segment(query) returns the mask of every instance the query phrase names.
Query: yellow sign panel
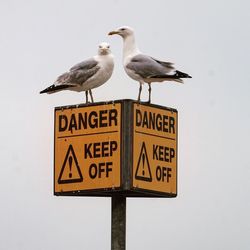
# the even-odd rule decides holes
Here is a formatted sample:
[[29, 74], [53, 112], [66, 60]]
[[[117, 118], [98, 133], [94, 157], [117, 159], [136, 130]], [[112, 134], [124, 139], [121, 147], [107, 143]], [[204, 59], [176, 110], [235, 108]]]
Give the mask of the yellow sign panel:
[[78, 192], [88, 190], [93, 190], [115, 188], [120, 187], [120, 159], [120, 150], [121, 144], [120, 139], [121, 135], [121, 103], [107, 104], [89, 106], [62, 108], [56, 108], [55, 113], [55, 129], [54, 138], [55, 142], [54, 153], [54, 189], [55, 193], [66, 192]]
[[137, 189], [141, 189], [149, 191], [167, 193], [171, 196], [177, 196], [177, 111], [173, 110], [134, 103], [133, 114], [133, 188]]

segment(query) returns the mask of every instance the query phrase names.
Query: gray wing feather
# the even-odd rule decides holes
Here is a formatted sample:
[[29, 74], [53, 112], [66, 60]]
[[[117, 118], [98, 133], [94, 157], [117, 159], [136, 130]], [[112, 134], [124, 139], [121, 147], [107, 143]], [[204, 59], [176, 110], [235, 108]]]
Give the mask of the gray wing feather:
[[174, 64], [170, 62], [166, 62], [158, 60], [152, 57], [150, 57], [158, 63], [165, 67], [171, 69], [169, 70], [174, 70], [175, 68], [173, 66]]
[[96, 66], [92, 68], [87, 70], [83, 70], [81, 69], [73, 71], [70, 72], [70, 82], [73, 82], [79, 85], [81, 85], [94, 75], [95, 75], [100, 68], [99, 66]]
[[81, 70], [88, 70], [94, 67], [98, 64], [98, 62], [92, 58], [88, 59], [84, 61], [73, 66], [70, 70], [70, 71]]
[[74, 68], [72, 71], [72, 67], [70, 71], [63, 74], [58, 77], [55, 83], [58, 84], [66, 84], [70, 86], [80, 86], [90, 78], [97, 73], [97, 72], [100, 68], [97, 64], [96, 60], [95, 63], [96, 61], [95, 67], [93, 62], [92, 67], [90, 67], [90, 64], [86, 64], [85, 62], [81, 63], [78, 64], [73, 67]]
[[60, 85], [64, 84], [63, 85], [65, 84], [75, 86], [76, 84], [70, 82], [70, 74], [71, 73], [67, 72], [59, 76], [55, 82], [56, 85]]
[[126, 65], [127, 68], [134, 71], [137, 74], [144, 78], [148, 78], [154, 75], [162, 74], [166, 74], [173, 70], [174, 68], [172, 65], [172, 63], [166, 62], [162, 62], [155, 59], [149, 56], [141, 54], [134, 56], [130, 62]]

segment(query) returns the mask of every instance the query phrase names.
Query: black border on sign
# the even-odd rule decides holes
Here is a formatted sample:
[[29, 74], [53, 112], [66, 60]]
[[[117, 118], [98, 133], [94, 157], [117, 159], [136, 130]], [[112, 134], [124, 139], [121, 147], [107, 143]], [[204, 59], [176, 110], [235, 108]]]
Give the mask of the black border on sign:
[[178, 150], [178, 137], [179, 139], [178, 134], [178, 129], [179, 131], [178, 126], [178, 110], [176, 113], [177, 120], [176, 118], [177, 122], [176, 127], [177, 128], [176, 135], [176, 150], [177, 154], [176, 159], [176, 197], [178, 193], [178, 159], [179, 155]]
[[79, 104], [71, 105], [59, 106], [54, 108], [55, 110], [70, 109], [84, 107], [95, 106], [111, 104], [120, 103], [124, 103], [126, 102], [134, 104], [150, 106], [153, 107], [170, 111], [178, 113], [177, 109], [173, 108], [171, 108], [163, 106], [156, 104], [154, 104], [146, 102], [140, 102], [130, 99], [118, 99], [120, 100], [115, 100], [103, 102], [98, 102], [87, 104]]
[[123, 142], [122, 137], [122, 132], [123, 116], [123, 110], [122, 103], [120, 103], [120, 113], [121, 111], [120, 118], [120, 167], [119, 165], [120, 169], [120, 185], [119, 189], [121, 189], [123, 186], [122, 178], [123, 174], [122, 167], [122, 145], [123, 147], [122, 140]]
[[140, 188], [141, 189], [136, 188], [138, 189], [125, 190], [113, 189], [100, 189], [82, 190], [84, 191], [79, 190], [75, 191], [57, 192], [53, 195], [58, 196], [78, 196], [99, 197], [110, 197], [118, 195], [122, 195], [127, 197], [134, 198], [140, 197], [143, 198], [175, 198], [177, 195], [173, 193], [168, 193], [158, 192]]
[[129, 192], [131, 189], [131, 180], [130, 176], [131, 168], [132, 146], [131, 138], [132, 134], [131, 127], [131, 122], [127, 121], [132, 121], [131, 116], [132, 111], [131, 110], [131, 100], [125, 100], [121, 102], [122, 104], [122, 126], [121, 130], [122, 134], [121, 141], [122, 145], [121, 158], [122, 180], [122, 184], [121, 188], [122, 188], [121, 192], [125, 192], [123, 191]]
[[53, 148], [54, 146], [53, 152], [54, 150], [53, 161], [53, 185], [54, 189], [53, 192], [55, 196], [56, 194], [56, 180], [55, 182], [56, 176], [55, 172], [56, 167], [55, 164], [56, 166], [55, 161], [56, 149], [55, 145], [56, 147], [56, 111], [57, 111], [55, 107], [54, 110], [54, 136], [53, 140], [54, 138], [54, 143]]

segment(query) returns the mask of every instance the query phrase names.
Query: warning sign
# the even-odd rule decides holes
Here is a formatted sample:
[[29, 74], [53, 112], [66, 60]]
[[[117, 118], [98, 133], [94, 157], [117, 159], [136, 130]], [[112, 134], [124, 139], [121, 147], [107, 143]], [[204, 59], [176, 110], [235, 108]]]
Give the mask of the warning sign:
[[60, 107], [55, 108], [54, 127], [54, 195], [96, 196], [111, 196], [119, 194], [134, 197], [175, 197], [177, 194], [177, 153], [178, 115], [177, 110], [152, 104], [140, 103], [133, 100], [126, 99], [107, 102]]
[[173, 196], [177, 195], [177, 111], [157, 106], [134, 103], [133, 106], [133, 179], [133, 188], [147, 190], [158, 192], [167, 193]]
[[72, 145], [69, 146], [69, 147], [64, 161], [62, 167], [58, 180], [58, 182], [59, 184], [70, 183], [82, 182], [83, 180], [82, 174], [74, 151]]
[[121, 143], [120, 139], [121, 135], [121, 103], [113, 103], [111, 104], [103, 104], [90, 106], [85, 105], [78, 107], [73, 107], [55, 108], [55, 136], [54, 141], [55, 145], [54, 168], [54, 188], [55, 194], [66, 192], [76, 192], [88, 190], [113, 189], [120, 187], [120, 181], [121, 177], [120, 164], [121, 160], [120, 151]]
[[140, 156], [139, 157], [137, 166], [135, 176], [136, 179], [144, 181], [148, 181], [151, 182], [152, 180], [152, 176], [151, 172], [148, 158], [146, 148], [144, 141], [141, 148]]

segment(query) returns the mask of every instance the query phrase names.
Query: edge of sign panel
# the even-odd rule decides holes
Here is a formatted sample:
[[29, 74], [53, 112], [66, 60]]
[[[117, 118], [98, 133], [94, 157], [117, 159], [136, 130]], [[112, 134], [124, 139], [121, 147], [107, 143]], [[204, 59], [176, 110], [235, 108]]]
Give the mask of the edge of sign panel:
[[[72, 109], [84, 107], [89, 107], [105, 105], [115, 104], [119, 104], [121, 105], [121, 109], [120, 130], [120, 149], [121, 151], [123, 147], [122, 142], [122, 131], [123, 117], [122, 112], [123, 100], [113, 100], [115, 101], [98, 102], [87, 104], [79, 104], [71, 105], [59, 106], [54, 108], [54, 149], [53, 178], [54, 195], [57, 196], [96, 196], [94, 197], [110, 196], [117, 195], [115, 194], [120, 193], [123, 187], [122, 176], [122, 169], [120, 169], [120, 185], [119, 187], [109, 188], [103, 188], [86, 190], [68, 191], [56, 192], [55, 184], [55, 146], [56, 140], [55, 136], [56, 128], [56, 112], [60, 110]], [[120, 167], [122, 163], [122, 158], [120, 155]]]
[[53, 138], [54, 136], [53, 141], [53, 192], [55, 196], [56, 194], [55, 189], [56, 191], [55, 175], [55, 157], [56, 149], [55, 145], [56, 139], [56, 108], [54, 108], [54, 131]]
[[[133, 182], [134, 178], [133, 177], [133, 171], [132, 169], [131, 178], [131, 189], [134, 197], [154, 197], [158, 198], [157, 197], [161, 198], [162, 197], [169, 198], [173, 198], [177, 197], [178, 191], [178, 155], [177, 153], [176, 164], [176, 193], [169, 193], [158, 191], [150, 190], [138, 187], [134, 187]], [[178, 152], [178, 110], [174, 108], [167, 107], [156, 104], [150, 104], [146, 102], [145, 103], [141, 102], [140, 104], [142, 105], [160, 109], [165, 110], [176, 113], [177, 120], [176, 127], [176, 139], [177, 137], [176, 144], [176, 148]], [[134, 104], [138, 103], [137, 101], [133, 101], [132, 104], [132, 113], [134, 116]], [[134, 156], [132, 153], [131, 166], [131, 168], [133, 168]], [[132, 119], [132, 131], [134, 127], [134, 119]], [[134, 131], [132, 134], [132, 141], [134, 141]], [[134, 143], [132, 143], [132, 148], [134, 145]], [[133, 148], [132, 149], [134, 152]]]

